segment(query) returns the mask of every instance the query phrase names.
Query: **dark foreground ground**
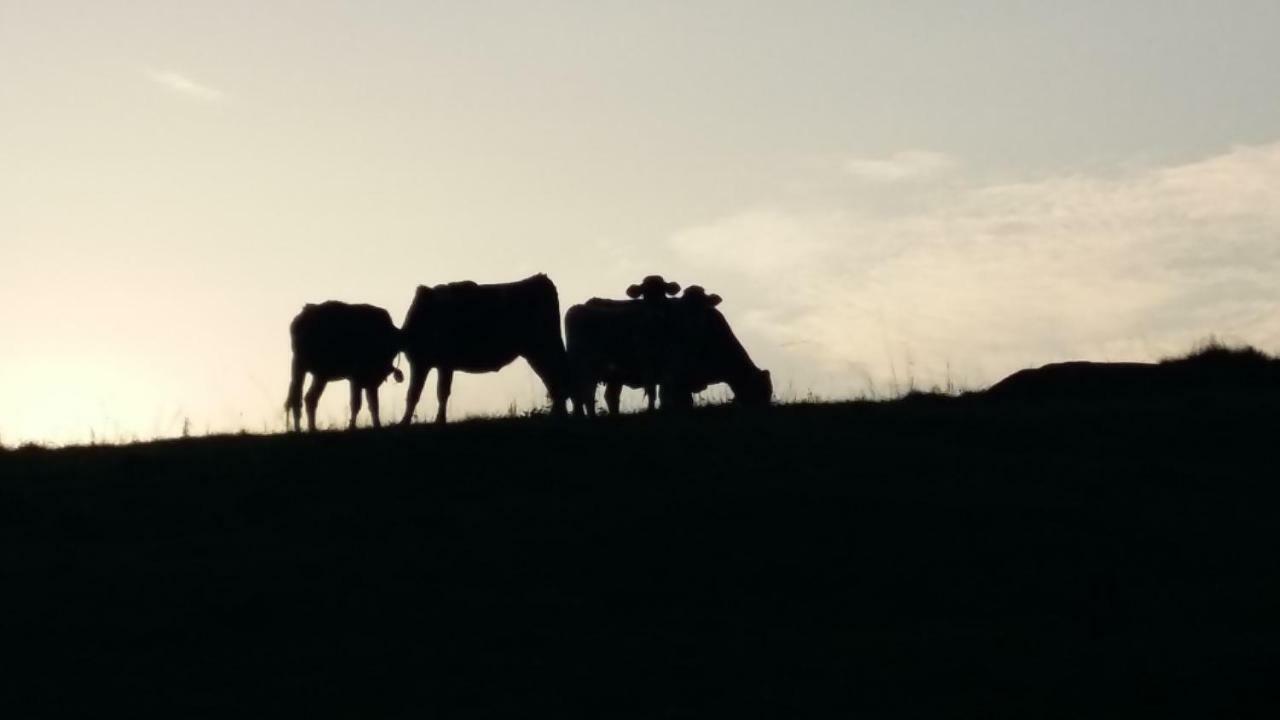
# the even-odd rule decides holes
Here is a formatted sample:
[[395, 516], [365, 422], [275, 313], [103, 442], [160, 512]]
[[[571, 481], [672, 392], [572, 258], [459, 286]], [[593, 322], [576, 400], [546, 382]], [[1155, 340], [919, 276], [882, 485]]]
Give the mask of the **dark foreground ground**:
[[0, 679], [5, 717], [151, 715], [177, 718], [288, 715], [360, 717], [1104, 717], [1269, 715], [1280, 706], [1280, 493], [1276, 480], [1277, 403], [1258, 399], [1132, 402], [1123, 407], [1003, 405], [968, 399], [915, 398], [892, 403], [792, 406], [752, 415], [713, 408], [682, 418], [627, 417], [590, 423], [532, 419], [316, 435], [212, 438], [129, 447], [0, 452], [0, 633], [9, 668]]

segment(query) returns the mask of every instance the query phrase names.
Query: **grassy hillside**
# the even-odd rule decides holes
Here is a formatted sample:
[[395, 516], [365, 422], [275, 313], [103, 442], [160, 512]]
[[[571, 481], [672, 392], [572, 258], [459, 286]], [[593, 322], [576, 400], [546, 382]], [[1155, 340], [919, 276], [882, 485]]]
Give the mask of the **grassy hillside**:
[[22, 665], [3, 685], [8, 716], [101, 715], [108, 706], [170, 717], [219, 717], [287, 712], [364, 717], [532, 717], [862, 716], [866, 717], [1235, 715], [1276, 700], [1275, 668], [1280, 667], [1280, 557], [1277, 553], [1276, 403], [1247, 395], [1234, 398], [1160, 399], [1117, 407], [990, 404], [981, 398], [911, 397], [897, 402], [786, 406], [753, 415], [713, 408], [678, 418], [631, 416], [602, 421], [501, 420], [399, 430], [186, 440], [140, 446], [0, 452], [0, 543], [5, 579], [1, 625], [6, 656]]

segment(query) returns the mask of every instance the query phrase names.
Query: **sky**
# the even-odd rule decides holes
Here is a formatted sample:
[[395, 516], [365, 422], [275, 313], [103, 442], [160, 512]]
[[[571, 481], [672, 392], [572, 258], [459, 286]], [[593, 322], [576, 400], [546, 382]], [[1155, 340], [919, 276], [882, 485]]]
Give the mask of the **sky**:
[[[417, 286], [465, 279], [501, 283], [545, 271], [559, 287], [562, 309], [593, 296], [621, 297], [626, 286], [653, 272], [719, 293], [726, 317], [782, 398], [890, 396], [909, 387], [980, 388], [1019, 368], [1068, 359], [1151, 360], [1185, 351], [1208, 335], [1280, 352], [1280, 13], [1275, 0], [1210, 3], [1189, 0], [730, 2], [328, 2], [0, 1], [0, 444], [123, 441], [208, 432], [281, 430], [290, 356], [287, 325], [305, 303], [333, 299], [380, 304], [400, 322]], [[456, 378], [451, 416], [527, 411], [544, 403], [543, 391], [522, 360], [499, 373]], [[345, 422], [346, 388], [336, 385], [321, 406], [326, 423]], [[385, 416], [398, 416], [405, 387], [387, 383], [381, 392]]]

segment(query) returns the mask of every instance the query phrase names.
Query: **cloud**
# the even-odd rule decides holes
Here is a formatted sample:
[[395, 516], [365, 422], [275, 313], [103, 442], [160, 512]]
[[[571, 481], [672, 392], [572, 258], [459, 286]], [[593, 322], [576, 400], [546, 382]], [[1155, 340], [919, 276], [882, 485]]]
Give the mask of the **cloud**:
[[725, 296], [724, 310], [771, 361], [787, 367], [795, 384], [838, 394], [863, 392], [854, 375], [881, 386], [909, 375], [925, 386], [952, 380], [976, 388], [1021, 367], [1074, 358], [1149, 360], [1188, 349], [1193, 342], [1212, 333], [1280, 351], [1280, 143], [1235, 149], [1201, 161], [1139, 171], [1067, 176], [998, 185], [963, 185], [934, 199], [928, 208], [889, 216], [852, 206], [821, 210], [755, 209], [674, 234], [669, 243], [688, 275]]
[[147, 78], [167, 89], [189, 98], [206, 102], [213, 102], [223, 99], [226, 95], [221, 91], [195, 81], [186, 76], [176, 72], [168, 71], [146, 70]]
[[842, 167], [846, 173], [858, 179], [870, 182], [891, 183], [921, 181], [935, 178], [953, 170], [957, 164], [954, 158], [942, 153], [923, 150], [906, 150], [894, 154], [886, 158], [875, 159], [867, 158], [852, 158], [845, 161]]

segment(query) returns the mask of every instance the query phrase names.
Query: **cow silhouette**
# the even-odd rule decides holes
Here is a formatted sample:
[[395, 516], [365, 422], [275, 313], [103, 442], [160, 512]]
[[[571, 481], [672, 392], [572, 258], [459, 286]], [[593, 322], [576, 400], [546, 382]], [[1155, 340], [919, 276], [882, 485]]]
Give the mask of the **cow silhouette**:
[[554, 284], [545, 274], [539, 274], [520, 281], [500, 284], [479, 284], [469, 281], [433, 286], [419, 286], [402, 328], [403, 347], [410, 366], [410, 380], [402, 424], [410, 424], [430, 369], [438, 368], [436, 423], [445, 422], [454, 371], [485, 373], [499, 370], [522, 356], [545, 385], [551, 400], [553, 414], [564, 415], [569, 386], [567, 357], [561, 335], [558, 295]]
[[592, 299], [571, 308], [566, 315], [566, 340], [574, 377], [574, 413], [595, 415], [595, 388], [604, 382], [606, 406], [611, 414], [619, 413], [621, 392], [623, 386], [644, 389], [650, 411], [654, 410], [656, 399], [656, 380], [660, 372], [660, 356], [665, 350], [664, 328], [669, 297], [680, 291], [679, 283], [665, 281], [660, 275], [650, 275], [640, 283], [629, 286], [626, 293], [633, 300]]
[[[567, 347], [574, 376], [575, 414], [595, 415], [595, 392], [598, 384], [605, 384], [605, 402], [611, 414], [619, 412], [621, 387], [645, 388], [650, 410], [659, 396], [664, 408], [676, 409], [692, 405], [692, 395], [715, 382], [729, 382], [736, 403], [767, 404], [773, 394], [770, 374], [756, 367], [715, 307], [722, 301], [718, 295], [709, 295], [699, 286], [691, 286], [680, 299], [669, 299], [680, 287], [652, 275], [627, 290], [633, 301], [593, 299], [571, 308], [566, 316]], [[654, 393], [655, 386], [662, 386], [661, 395]]]
[[392, 366], [400, 348], [399, 333], [386, 310], [375, 306], [330, 301], [319, 304], [307, 304], [290, 324], [290, 335], [293, 354], [291, 380], [285, 407], [292, 418], [293, 430], [299, 430], [303, 400], [302, 389], [307, 373], [312, 374], [312, 381], [305, 397], [308, 429], [314, 431], [316, 406], [328, 382], [338, 380], [350, 381], [351, 413], [349, 427], [355, 427], [361, 407], [361, 392], [367, 397], [373, 424], [380, 427], [378, 389], [388, 375], [394, 375], [397, 382], [403, 381], [403, 374]]
[[717, 307], [723, 301], [719, 295], [707, 293], [700, 285], [687, 287], [681, 297], [673, 301], [669, 332], [673, 340], [665, 357], [666, 367], [659, 397], [663, 407], [675, 410], [691, 407], [694, 394], [722, 381], [730, 386], [735, 404], [751, 406], [766, 406], [772, 402], [773, 388], [770, 371], [757, 367]]
[[655, 389], [662, 371], [666, 340], [663, 325], [665, 318], [637, 300], [618, 300], [593, 298], [582, 304], [575, 305], [568, 310], [565, 321], [568, 354], [573, 373], [574, 414], [596, 416], [595, 394], [598, 384], [605, 384], [605, 401], [611, 415], [619, 412], [622, 387], [643, 388], [648, 396], [649, 410], [653, 410], [656, 397]]

